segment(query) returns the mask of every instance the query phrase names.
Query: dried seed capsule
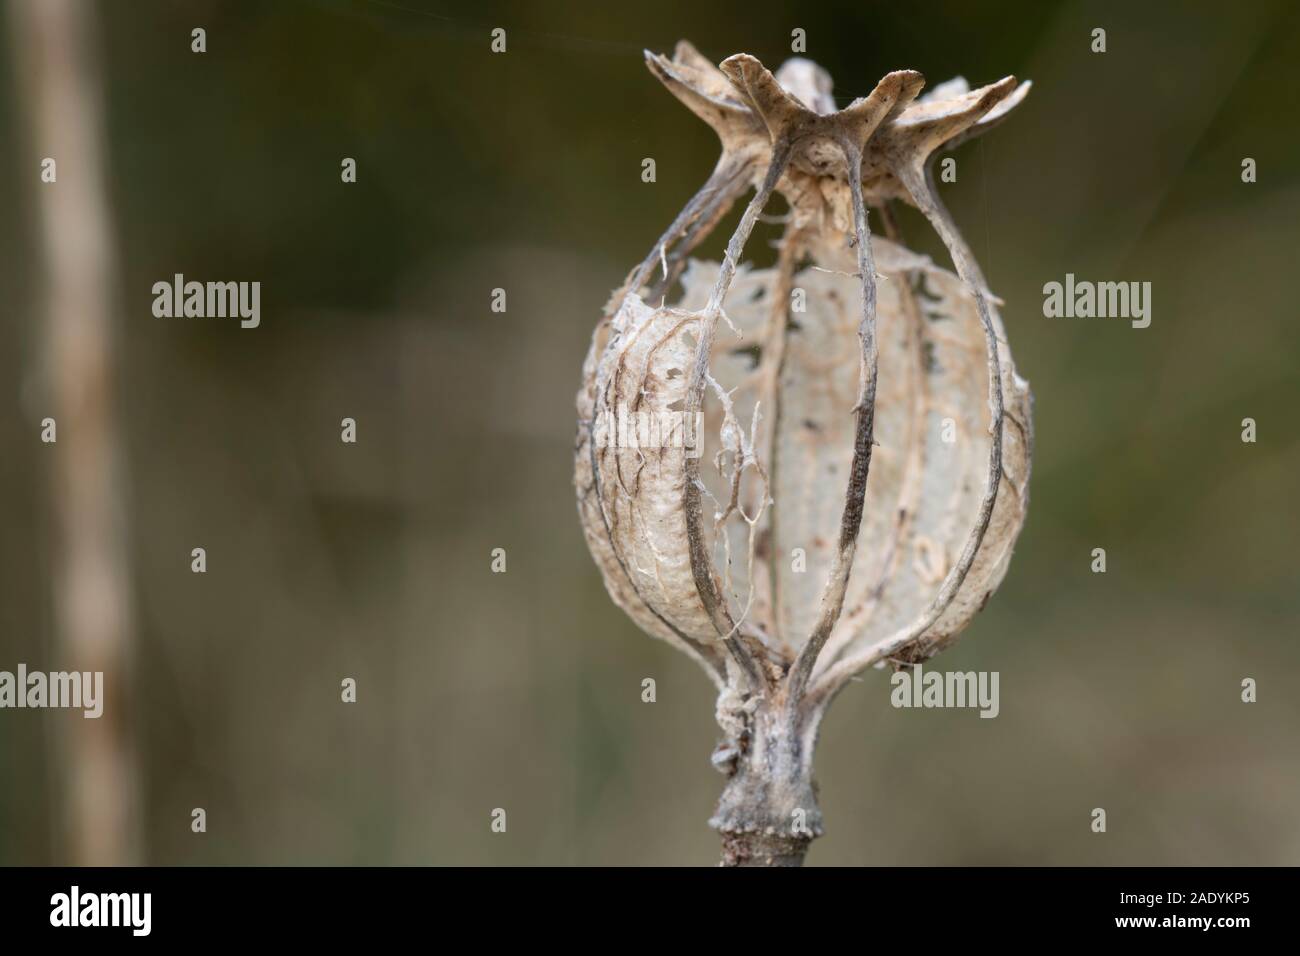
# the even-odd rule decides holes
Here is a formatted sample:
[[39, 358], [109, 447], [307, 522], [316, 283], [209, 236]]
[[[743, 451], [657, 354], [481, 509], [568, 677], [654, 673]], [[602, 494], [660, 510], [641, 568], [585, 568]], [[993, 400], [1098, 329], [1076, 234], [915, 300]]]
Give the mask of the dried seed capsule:
[[[779, 830], [797, 808], [808, 836], [821, 827], [811, 789], [811, 753], [823, 707], [851, 676], [874, 663], [921, 661], [951, 642], [999, 585], [1024, 518], [1032, 443], [1029, 386], [1016, 374], [994, 296], [932, 186], [931, 156], [999, 122], [1029, 91], [1010, 78], [972, 92], [958, 79], [917, 100], [924, 80], [911, 70], [888, 74], [871, 94], [836, 112], [827, 74], [807, 60], [789, 61], [775, 77], [750, 56], [733, 56], [716, 68], [683, 42], [672, 59], [646, 54], [652, 73], [719, 134], [723, 152], [712, 175], [612, 298], [593, 337], [581, 391], [575, 477], [586, 536], [612, 596], [644, 629], [694, 655], [722, 689], [718, 716], [732, 778], [713, 824], [728, 835]], [[957, 276], [891, 240], [870, 236], [867, 212], [895, 201], [912, 204], [928, 218], [951, 253]], [[740, 261], [755, 222], [774, 191], [791, 207], [774, 268], [748, 271]], [[755, 190], [720, 264], [692, 261], [690, 253], [751, 185]]]

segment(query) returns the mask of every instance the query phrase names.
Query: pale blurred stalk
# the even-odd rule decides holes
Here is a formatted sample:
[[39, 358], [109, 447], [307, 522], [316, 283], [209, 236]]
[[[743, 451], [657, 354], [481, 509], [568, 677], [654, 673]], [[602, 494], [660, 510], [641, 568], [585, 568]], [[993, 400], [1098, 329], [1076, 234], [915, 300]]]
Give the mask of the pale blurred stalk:
[[[132, 648], [124, 517], [118, 466], [118, 434], [113, 409], [113, 332], [114, 258], [106, 197], [101, 90], [102, 78], [97, 67], [95, 4], [86, 0], [10, 0], [11, 40], [32, 162], [24, 167], [30, 177], [41, 234], [42, 393], [57, 423], [57, 443], [38, 447], [48, 451], [53, 535], [54, 655], [41, 669], [104, 672], [104, 711], [100, 719], [84, 719], [78, 711], [52, 711], [57, 730], [64, 844], [57, 852], [58, 862], [80, 865], [121, 865], [139, 862], [138, 785], [129, 696]], [[40, 179], [40, 159], [55, 158], [58, 182], [46, 185]]]

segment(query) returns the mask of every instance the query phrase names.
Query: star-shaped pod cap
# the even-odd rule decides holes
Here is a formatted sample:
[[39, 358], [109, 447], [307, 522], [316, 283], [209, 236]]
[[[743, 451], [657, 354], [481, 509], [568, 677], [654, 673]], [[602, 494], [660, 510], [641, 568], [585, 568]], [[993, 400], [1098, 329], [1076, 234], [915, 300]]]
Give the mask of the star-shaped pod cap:
[[791, 163], [803, 171], [822, 175], [843, 173], [842, 161], [836, 162], [840, 141], [856, 145], [863, 153], [863, 178], [869, 198], [911, 198], [899, 172], [923, 165], [938, 149], [950, 149], [996, 125], [1027, 96], [1031, 83], [1018, 84], [1013, 76], [973, 91], [960, 76], [917, 98], [926, 82], [919, 72], [905, 70], [888, 73], [868, 96], [856, 99], [844, 110], [835, 111], [830, 74], [807, 59], [791, 59], [774, 75], [755, 58], [746, 54], [733, 55], [716, 67], [687, 41], [680, 41], [671, 59], [646, 51], [647, 67], [669, 90], [719, 134], [724, 150], [743, 155], [764, 154], [783, 139], [795, 146]]

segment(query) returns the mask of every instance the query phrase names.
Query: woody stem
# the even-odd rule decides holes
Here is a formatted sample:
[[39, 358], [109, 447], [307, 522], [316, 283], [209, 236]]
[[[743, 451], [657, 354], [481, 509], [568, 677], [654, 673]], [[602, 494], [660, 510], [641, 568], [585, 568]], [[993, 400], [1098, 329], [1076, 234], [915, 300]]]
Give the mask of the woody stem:
[[801, 866], [810, 843], [822, 833], [822, 820], [812, 776], [812, 761], [820, 712], [801, 717], [794, 703], [779, 689], [773, 699], [763, 698], [748, 720], [738, 743], [741, 754], [719, 801], [718, 808], [709, 824], [722, 835], [722, 866]]

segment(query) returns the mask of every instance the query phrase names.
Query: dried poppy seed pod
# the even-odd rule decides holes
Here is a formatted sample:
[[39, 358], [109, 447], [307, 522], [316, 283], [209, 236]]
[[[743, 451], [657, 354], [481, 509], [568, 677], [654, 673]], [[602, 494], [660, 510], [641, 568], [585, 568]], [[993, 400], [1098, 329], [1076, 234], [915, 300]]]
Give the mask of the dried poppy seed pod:
[[[717, 718], [725, 736], [713, 759], [729, 779], [711, 824], [722, 833], [724, 864], [798, 864], [822, 825], [812, 782], [812, 756], [822, 713], [836, 692], [863, 668], [923, 661], [953, 641], [1001, 582], [1025, 514], [1032, 439], [1029, 386], [1016, 374], [999, 315], [981, 272], [934, 190], [929, 166], [934, 153], [986, 130], [1022, 101], [1030, 86], [1008, 78], [973, 92], [957, 79], [918, 99], [924, 80], [911, 70], [889, 73], [871, 94], [836, 112], [828, 74], [808, 60], [791, 60], [774, 76], [752, 57], [737, 54], [715, 67], [684, 41], [671, 59], [647, 53], [649, 70], [719, 134], [723, 152], [712, 174], [608, 303], [584, 365], [575, 460], [578, 505], [586, 537], [612, 598], [644, 629], [696, 658], [720, 689]], [[868, 229], [868, 210], [896, 201], [912, 204], [930, 220], [954, 260], [957, 276]], [[775, 267], [755, 271], [740, 262], [750, 232], [774, 191], [790, 205]], [[689, 260], [692, 251], [750, 186], [756, 188], [720, 264]]]

